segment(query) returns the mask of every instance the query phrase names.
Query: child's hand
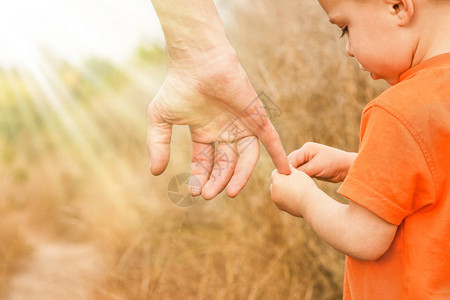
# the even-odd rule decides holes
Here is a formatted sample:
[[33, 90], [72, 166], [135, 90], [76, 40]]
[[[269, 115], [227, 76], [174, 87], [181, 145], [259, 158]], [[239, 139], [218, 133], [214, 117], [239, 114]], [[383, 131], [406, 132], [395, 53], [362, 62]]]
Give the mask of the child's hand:
[[317, 188], [316, 184], [314, 182], [308, 175], [301, 171], [295, 169], [291, 167], [291, 175], [286, 175], [280, 174], [276, 169], [272, 173], [272, 182], [270, 189], [272, 201], [276, 204], [279, 209], [287, 212], [292, 215], [299, 217], [303, 217], [303, 202], [306, 201], [306, 196], [310, 190]]
[[326, 181], [335, 182], [335, 183], [343, 181], [347, 175], [349, 170], [357, 155], [357, 153], [353, 153], [347, 152], [334, 148], [320, 144], [308, 142], [299, 149], [294, 151], [288, 155], [289, 163], [295, 168], [306, 173], [313, 178]]

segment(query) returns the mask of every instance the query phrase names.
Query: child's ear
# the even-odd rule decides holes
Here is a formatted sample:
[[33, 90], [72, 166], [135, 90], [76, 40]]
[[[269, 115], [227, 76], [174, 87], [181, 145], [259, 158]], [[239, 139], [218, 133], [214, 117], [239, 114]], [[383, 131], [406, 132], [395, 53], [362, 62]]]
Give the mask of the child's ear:
[[390, 13], [396, 17], [398, 21], [398, 25], [403, 26], [407, 26], [411, 20], [414, 14], [414, 7], [413, 0], [387, 0], [387, 1], [390, 6]]

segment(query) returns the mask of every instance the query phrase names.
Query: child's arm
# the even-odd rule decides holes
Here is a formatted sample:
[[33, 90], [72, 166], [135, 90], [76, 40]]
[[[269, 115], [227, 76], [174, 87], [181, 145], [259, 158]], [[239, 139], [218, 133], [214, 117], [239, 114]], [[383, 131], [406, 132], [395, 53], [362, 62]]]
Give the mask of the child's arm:
[[[375, 260], [385, 253], [389, 247], [395, 235], [397, 226], [390, 224], [367, 209], [352, 201], [347, 205], [339, 203], [320, 190], [309, 176], [303, 172], [292, 168], [291, 176], [282, 175], [275, 171], [272, 174], [271, 196], [278, 208], [298, 217], [304, 217], [320, 237], [337, 250], [345, 254], [360, 260]], [[318, 144], [307, 144], [289, 156], [292, 165], [305, 169], [314, 177], [336, 182], [344, 179], [356, 155]]]

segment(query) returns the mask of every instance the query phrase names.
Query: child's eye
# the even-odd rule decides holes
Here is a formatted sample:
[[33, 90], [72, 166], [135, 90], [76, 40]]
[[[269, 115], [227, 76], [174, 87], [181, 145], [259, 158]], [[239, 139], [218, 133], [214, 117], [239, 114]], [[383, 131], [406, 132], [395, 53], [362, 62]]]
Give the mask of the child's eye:
[[341, 38], [348, 33], [348, 27], [346, 26], [343, 28], [342, 29], [341, 27], [342, 33], [340, 37]]

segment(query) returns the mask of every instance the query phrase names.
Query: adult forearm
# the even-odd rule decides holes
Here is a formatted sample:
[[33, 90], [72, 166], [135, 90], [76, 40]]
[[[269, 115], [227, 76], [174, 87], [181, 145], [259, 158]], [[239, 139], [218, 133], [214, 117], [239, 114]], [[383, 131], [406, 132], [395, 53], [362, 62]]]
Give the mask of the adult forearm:
[[222, 48], [229, 47], [229, 43], [225, 33], [222, 21], [212, 0], [152, 0], [153, 5], [159, 18], [165, 37], [170, 57], [175, 59], [188, 57], [217, 48]]

